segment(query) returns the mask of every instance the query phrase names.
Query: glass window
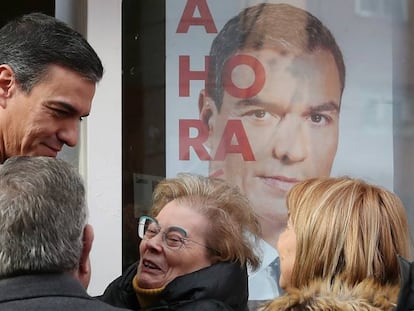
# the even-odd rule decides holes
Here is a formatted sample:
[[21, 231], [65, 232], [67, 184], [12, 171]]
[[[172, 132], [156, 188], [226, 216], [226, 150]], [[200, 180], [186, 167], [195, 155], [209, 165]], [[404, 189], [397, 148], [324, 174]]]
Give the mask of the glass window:
[[[407, 208], [410, 222], [414, 224], [414, 193], [411, 188], [414, 181], [414, 116], [413, 91], [414, 77], [412, 37], [414, 2], [402, 0], [364, 0], [346, 1], [338, 0], [278, 1], [236, 0], [191, 0], [145, 1], [123, 0], [123, 177], [124, 243], [123, 248], [124, 268], [137, 259], [136, 219], [147, 211], [151, 203], [151, 191], [161, 178], [174, 176], [180, 172], [192, 172], [223, 177], [239, 185], [258, 209], [284, 209], [284, 196], [272, 195], [242, 178], [256, 173], [270, 178], [278, 193], [286, 192], [294, 181], [309, 177], [350, 175], [384, 186], [400, 195]], [[288, 51], [289, 40], [283, 40], [273, 46], [264, 34], [267, 28], [244, 34], [251, 37], [250, 47], [238, 46], [239, 57], [223, 57], [222, 63], [227, 65], [222, 70], [216, 56], [232, 48], [237, 38], [230, 36], [214, 45], [213, 41], [228, 22], [245, 8], [266, 3], [285, 3], [302, 9], [313, 15], [303, 27], [314, 27], [318, 20], [329, 29], [342, 54], [346, 75], [342, 82], [340, 57], [321, 51], [290, 59], [284, 53], [274, 56], [271, 50]], [[211, 80], [209, 74], [214, 75], [212, 63], [223, 72]], [[318, 32], [305, 39], [317, 45]], [[292, 169], [300, 161], [306, 164]], [[259, 20], [251, 17], [252, 24]], [[242, 188], [249, 183], [250, 189]]]
[[123, 57], [122, 61], [123, 75], [122, 79], [123, 125], [122, 135], [123, 147], [123, 264], [123, 269], [137, 260], [138, 239], [136, 235], [137, 218], [146, 212], [151, 204], [152, 190], [158, 180], [165, 176], [165, 143], [166, 139], [165, 130], [165, 1], [155, 0], [136, 1], [132, 0], [123, 0], [122, 5], [122, 31]]

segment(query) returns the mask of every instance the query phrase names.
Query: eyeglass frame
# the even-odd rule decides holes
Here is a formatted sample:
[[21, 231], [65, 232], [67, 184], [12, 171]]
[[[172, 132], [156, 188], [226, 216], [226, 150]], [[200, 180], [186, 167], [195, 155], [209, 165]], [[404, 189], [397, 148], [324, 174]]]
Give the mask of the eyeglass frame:
[[[187, 232], [184, 228], [177, 226], [171, 226], [164, 230], [160, 230], [162, 229], [158, 221], [154, 218], [150, 216], [144, 215], [139, 217], [138, 224], [138, 237], [144, 240], [149, 240], [155, 237], [160, 233], [162, 233], [162, 240], [165, 246], [166, 246], [170, 249], [174, 250], [178, 250], [182, 248], [188, 242], [192, 242], [213, 251], [213, 252], [218, 253], [217, 251], [212, 248], [194, 240], [187, 238]], [[178, 247], [168, 245], [167, 236], [171, 231], [180, 232], [183, 236], [179, 236], [180, 244]], [[150, 220], [156, 225], [157, 231], [153, 236], [149, 237], [145, 237], [145, 220]]]

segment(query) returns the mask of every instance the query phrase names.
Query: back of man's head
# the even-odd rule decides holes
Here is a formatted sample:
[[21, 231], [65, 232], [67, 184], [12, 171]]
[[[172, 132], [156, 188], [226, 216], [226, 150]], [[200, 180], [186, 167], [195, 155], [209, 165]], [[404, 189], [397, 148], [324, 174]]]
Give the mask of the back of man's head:
[[14, 157], [7, 160], [0, 168], [0, 278], [32, 273], [69, 272], [75, 270], [78, 266], [82, 251], [82, 238], [87, 219], [87, 208], [85, 202], [85, 190], [81, 177], [71, 165], [62, 160], [48, 157]]

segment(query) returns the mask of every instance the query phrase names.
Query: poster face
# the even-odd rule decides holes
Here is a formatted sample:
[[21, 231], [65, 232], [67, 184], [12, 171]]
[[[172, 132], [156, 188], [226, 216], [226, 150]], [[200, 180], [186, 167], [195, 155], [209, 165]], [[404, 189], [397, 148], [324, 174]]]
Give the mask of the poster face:
[[271, 267], [278, 259], [277, 242], [279, 234], [284, 228], [287, 217], [285, 198], [287, 192], [297, 181], [318, 176], [347, 176], [359, 177], [393, 190], [392, 76], [391, 19], [384, 8], [378, 9], [363, 5], [368, 1], [316, 0], [310, 1], [167, 0], [166, 8], [166, 177], [172, 177], [181, 172], [191, 172], [223, 178], [237, 185], [247, 196], [258, 213], [262, 227], [261, 248], [263, 258], [262, 267], [249, 275], [249, 297], [251, 310], [256, 302], [268, 300], [280, 295], [281, 291], [277, 283], [278, 275], [273, 274]]

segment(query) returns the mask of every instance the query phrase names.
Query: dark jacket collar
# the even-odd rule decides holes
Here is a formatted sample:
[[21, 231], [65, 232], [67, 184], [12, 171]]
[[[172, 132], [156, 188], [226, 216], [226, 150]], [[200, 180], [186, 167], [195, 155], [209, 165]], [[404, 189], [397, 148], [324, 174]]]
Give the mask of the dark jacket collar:
[[[158, 305], [153, 308], [157, 310], [166, 309], [174, 304], [176, 308], [179, 305], [198, 300], [214, 300], [223, 302], [234, 310], [246, 310], [246, 306], [248, 297], [248, 285], [247, 268], [241, 268], [239, 263], [221, 262], [211, 266], [189, 274], [178, 277], [167, 285], [160, 297]], [[137, 263], [135, 263], [124, 272], [122, 276], [113, 281], [107, 288], [102, 296], [98, 297], [101, 300], [115, 306], [133, 309], [140, 310], [135, 293], [132, 286], [132, 279], [136, 275]]]
[[224, 302], [235, 310], [241, 310], [241, 306], [247, 305], [248, 294], [247, 269], [241, 268], [239, 263], [221, 262], [209, 267], [178, 277], [169, 283], [161, 295], [162, 301], [171, 303], [176, 302], [191, 301], [205, 299], [212, 299]]
[[23, 298], [31, 298], [56, 295], [57, 296], [80, 297], [89, 299], [93, 299], [88, 296], [85, 290], [79, 282], [69, 275], [64, 273], [60, 274], [39, 274], [18, 276], [4, 279], [0, 279], [0, 302], [16, 300]]

